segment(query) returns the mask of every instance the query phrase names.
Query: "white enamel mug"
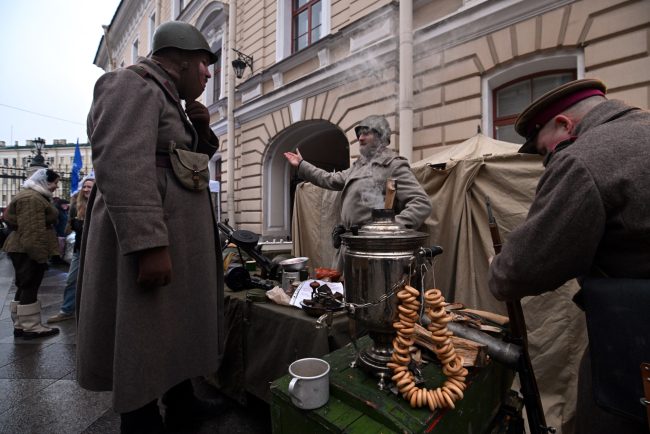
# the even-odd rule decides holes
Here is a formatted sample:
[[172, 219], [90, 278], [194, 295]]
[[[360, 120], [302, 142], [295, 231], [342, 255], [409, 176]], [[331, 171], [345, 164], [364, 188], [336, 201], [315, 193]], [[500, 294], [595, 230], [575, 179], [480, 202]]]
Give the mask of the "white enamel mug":
[[307, 410], [319, 408], [327, 403], [329, 399], [329, 376], [330, 366], [326, 361], [316, 358], [305, 358], [294, 361], [289, 367], [289, 374], [293, 377], [289, 384], [288, 390], [292, 403], [298, 408]]

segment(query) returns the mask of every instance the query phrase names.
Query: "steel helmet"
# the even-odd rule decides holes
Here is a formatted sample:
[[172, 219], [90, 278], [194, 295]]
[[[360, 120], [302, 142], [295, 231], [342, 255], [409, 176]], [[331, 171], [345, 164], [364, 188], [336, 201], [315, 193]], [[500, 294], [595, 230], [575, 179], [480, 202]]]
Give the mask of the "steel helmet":
[[200, 50], [208, 53], [210, 57], [210, 64], [214, 63], [218, 60], [217, 56], [213, 53], [207, 41], [201, 32], [191, 24], [179, 21], [169, 21], [159, 26], [156, 30], [153, 39], [152, 53], [155, 53], [164, 48], [175, 48], [183, 50], [192, 51]]
[[374, 131], [377, 135], [381, 143], [386, 144], [390, 144], [390, 138], [391, 132], [389, 124], [385, 117], [376, 115], [371, 115], [363, 119], [355, 128], [355, 132], [358, 139], [359, 133], [362, 128], [368, 128]]

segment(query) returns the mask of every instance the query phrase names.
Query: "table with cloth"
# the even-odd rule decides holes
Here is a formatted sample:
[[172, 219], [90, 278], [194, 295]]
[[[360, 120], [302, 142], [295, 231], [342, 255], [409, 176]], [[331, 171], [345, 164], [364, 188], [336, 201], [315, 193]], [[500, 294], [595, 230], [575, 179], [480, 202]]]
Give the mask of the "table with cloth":
[[331, 326], [316, 328], [317, 318], [308, 316], [307, 313], [296, 307], [278, 305], [269, 301], [265, 302], [247, 300], [247, 290], [235, 292], [226, 289], [224, 306], [225, 324], [225, 349], [223, 362], [215, 377], [215, 381], [222, 392], [241, 403], [246, 403], [246, 392], [270, 403], [270, 382], [286, 374], [289, 364], [298, 359], [308, 357], [321, 357], [345, 345], [350, 341], [347, 317], [343, 316], [333, 319]]

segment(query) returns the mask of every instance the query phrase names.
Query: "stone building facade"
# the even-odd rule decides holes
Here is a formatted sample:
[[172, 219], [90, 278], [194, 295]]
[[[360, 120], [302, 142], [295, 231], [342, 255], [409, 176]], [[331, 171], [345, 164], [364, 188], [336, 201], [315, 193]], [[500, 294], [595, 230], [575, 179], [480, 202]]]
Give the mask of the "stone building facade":
[[[25, 179], [31, 174], [30, 165], [35, 154], [35, 148], [29, 140], [23, 145], [7, 146], [0, 141], [0, 208], [6, 207], [14, 196], [20, 189]], [[69, 178], [72, 169], [76, 145], [75, 143], [68, 143], [64, 140], [55, 140], [51, 143], [45, 143], [42, 153], [45, 164], [60, 174], [65, 182], [61, 182], [55, 195], [69, 200], [70, 191]], [[79, 145], [83, 166], [80, 171], [82, 176], [92, 172], [92, 161], [91, 148], [88, 143], [83, 144]]]
[[[512, 126], [517, 114], [529, 101], [555, 85], [574, 78], [595, 77], [607, 82], [610, 96], [644, 108], [650, 106], [649, 54], [650, 0], [405, 0], [399, 1], [378, 0], [242, 0], [227, 2], [203, 0], [122, 0], [100, 43], [94, 63], [106, 70], [128, 65], [150, 52], [153, 31], [162, 21], [181, 20], [195, 24], [204, 34], [221, 60], [215, 66], [215, 75], [202, 98], [212, 115], [212, 127], [221, 139], [221, 150], [212, 161], [213, 177], [221, 179], [223, 213], [233, 217], [235, 226], [269, 236], [289, 236], [293, 187], [298, 180], [281, 153], [299, 148], [306, 159], [334, 171], [348, 167], [359, 153], [353, 127], [368, 114], [386, 115], [392, 128], [391, 146], [414, 161], [427, 157], [437, 147], [457, 144], [480, 131], [489, 136], [517, 142]], [[230, 63], [236, 56], [232, 47], [254, 59], [240, 80], [233, 77]], [[228, 118], [228, 84], [236, 85], [232, 120]], [[229, 47], [229, 11], [236, 11], [234, 45]], [[399, 41], [401, 28], [412, 36], [412, 49]], [[410, 118], [410, 132], [401, 131], [400, 116]], [[234, 123], [234, 143], [228, 142], [228, 122]], [[413, 64], [411, 71], [400, 70], [400, 62]], [[399, 53], [409, 48], [412, 52], [405, 62]]]

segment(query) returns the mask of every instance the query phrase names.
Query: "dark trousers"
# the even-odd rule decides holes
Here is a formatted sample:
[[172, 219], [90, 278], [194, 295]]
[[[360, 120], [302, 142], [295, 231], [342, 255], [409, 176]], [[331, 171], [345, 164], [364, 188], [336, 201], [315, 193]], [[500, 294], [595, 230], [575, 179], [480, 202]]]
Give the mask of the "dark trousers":
[[157, 403], [157, 399], [140, 408], [130, 412], [120, 414], [121, 421], [121, 425], [120, 429], [122, 434], [155, 434], [163, 432], [163, 426]]
[[20, 304], [31, 304], [37, 301], [38, 290], [43, 279], [47, 267], [47, 263], [39, 263], [31, 259], [27, 254], [23, 253], [10, 252], [8, 254], [13, 264], [15, 271], [15, 283], [17, 288], [14, 300], [20, 302]]
[[[120, 414], [121, 420], [121, 432], [125, 434], [130, 433], [137, 433], [150, 434], [162, 432], [162, 419], [159, 410], [157, 399], [134, 411]], [[162, 402], [167, 408], [168, 413], [170, 407], [181, 413], [191, 411], [196, 399], [191, 381], [187, 379], [168, 390], [162, 397]]]

